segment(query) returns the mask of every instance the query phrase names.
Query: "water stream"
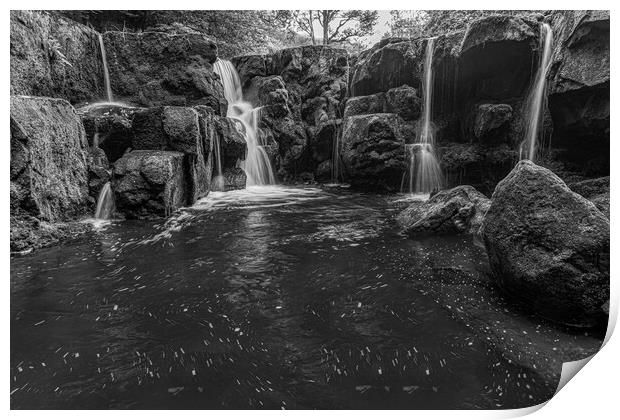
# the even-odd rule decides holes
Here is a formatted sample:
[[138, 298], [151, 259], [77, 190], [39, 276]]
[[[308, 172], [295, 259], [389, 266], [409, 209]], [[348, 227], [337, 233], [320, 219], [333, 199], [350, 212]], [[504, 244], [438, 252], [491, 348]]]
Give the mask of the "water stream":
[[429, 38], [426, 45], [424, 71], [422, 118], [418, 125], [418, 131], [416, 142], [407, 146], [407, 152], [410, 160], [409, 177], [409, 193], [429, 193], [436, 189], [440, 189], [442, 184], [442, 174], [440, 166], [435, 153], [435, 131], [431, 118], [432, 112], [432, 105], [434, 74], [432, 65], [433, 61], [434, 46], [435, 38]]
[[106, 93], [107, 102], [112, 103], [114, 102], [114, 100], [110, 82], [109, 72], [107, 60], [107, 56], [103, 39], [102, 35], [99, 32], [98, 37], [102, 60], [103, 74], [104, 78], [104, 82]]
[[547, 76], [552, 63], [553, 41], [553, 32], [549, 24], [543, 23], [541, 26], [541, 53], [539, 67], [527, 101], [527, 121], [525, 138], [520, 147], [520, 159], [528, 159], [533, 161], [536, 159], [538, 139], [544, 117], [544, 111], [546, 100], [546, 88]]
[[114, 193], [113, 193], [110, 182], [106, 182], [102, 188], [99, 194], [96, 206], [95, 218], [102, 220], [109, 220], [112, 216], [115, 209]]
[[260, 119], [260, 108], [255, 108], [249, 103], [243, 100], [242, 90], [239, 76], [231, 61], [219, 59], [214, 63], [214, 70], [221, 78], [224, 88], [225, 97], [228, 102], [227, 116], [234, 119], [240, 123], [241, 131], [245, 139], [247, 146], [247, 153], [243, 168], [246, 174], [247, 179], [246, 186], [267, 185], [271, 185], [276, 183], [275, 179], [269, 158], [264, 148], [260, 143], [258, 123]]

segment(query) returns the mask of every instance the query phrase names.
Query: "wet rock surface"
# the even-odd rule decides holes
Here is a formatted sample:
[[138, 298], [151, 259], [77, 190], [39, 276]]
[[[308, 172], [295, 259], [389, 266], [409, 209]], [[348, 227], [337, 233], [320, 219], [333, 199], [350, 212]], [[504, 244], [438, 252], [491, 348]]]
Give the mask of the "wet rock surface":
[[10, 15], [10, 43], [11, 95], [45, 96], [65, 99], [74, 104], [87, 101], [99, 100], [105, 97], [102, 63], [98, 39], [98, 33], [91, 28], [60, 16], [56, 12], [40, 11], [11, 10]]
[[521, 161], [509, 175], [496, 188], [481, 231], [491, 264], [500, 286], [508, 293], [521, 301], [535, 312], [567, 325], [594, 325], [604, 320], [601, 307], [609, 297], [609, 220], [589, 201], [569, 189], [564, 182], [551, 172], [528, 161]]
[[443, 190], [435, 194], [422, 204], [416, 203], [401, 212], [397, 218], [405, 233], [413, 237], [426, 234], [464, 233], [477, 234], [491, 202], [488, 198], [470, 186], [460, 186], [449, 190]]
[[217, 47], [214, 41], [202, 34], [194, 32], [177, 33], [171, 32], [150, 32], [132, 33], [110, 31], [103, 34], [108, 60], [112, 90], [115, 96], [131, 103], [142, 106], [174, 105], [179, 106], [206, 105], [219, 115], [225, 115], [226, 107], [222, 85], [217, 75], [213, 72], [212, 65], [215, 61], [217, 53]]
[[345, 121], [342, 138], [342, 150], [341, 155], [347, 174], [353, 185], [376, 189], [399, 191], [403, 175], [408, 165], [405, 158], [404, 138], [401, 131], [403, 121], [397, 114], [371, 114], [348, 117]]
[[276, 170], [280, 170], [288, 178], [298, 178], [302, 172], [314, 172], [324, 161], [315, 161], [316, 155], [312, 145], [323, 140], [312, 137], [328, 122], [340, 119], [342, 115], [341, 105], [347, 96], [347, 80], [349, 68], [348, 55], [344, 49], [326, 46], [304, 46], [284, 49], [272, 54], [234, 57], [232, 61], [239, 73], [245, 97], [255, 106], [264, 106], [261, 116], [260, 128], [270, 132], [266, 137], [272, 139], [278, 146], [278, 156]]
[[22, 244], [35, 244], [36, 240], [27, 239], [28, 235], [38, 235], [29, 228], [36, 230], [41, 222], [52, 223], [74, 220], [86, 214], [90, 206], [89, 200], [87, 146], [84, 130], [80, 120], [74, 109], [66, 100], [60, 99], [12, 96], [10, 117], [11, 139], [11, 166], [10, 170], [11, 198], [11, 221], [25, 220], [25, 223], [11, 224], [11, 228], [20, 229], [18, 236], [20, 240], [12, 243], [12, 248], [22, 248]]
[[182, 206], [188, 204], [188, 188], [186, 174], [187, 169], [185, 163], [184, 154], [179, 152], [165, 151], [136, 150], [126, 154], [114, 164], [113, 187], [117, 209], [127, 217], [140, 219], [167, 216]]

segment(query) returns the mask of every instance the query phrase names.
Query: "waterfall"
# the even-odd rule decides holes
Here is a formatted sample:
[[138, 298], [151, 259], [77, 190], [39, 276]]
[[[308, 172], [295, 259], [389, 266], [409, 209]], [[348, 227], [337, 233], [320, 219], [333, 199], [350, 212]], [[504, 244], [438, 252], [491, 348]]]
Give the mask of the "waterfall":
[[214, 151], [215, 156], [216, 172], [217, 174], [215, 178], [212, 183], [212, 190], [217, 191], [225, 191], [225, 181], [222, 170], [221, 153], [221, 149], [219, 136], [215, 136]]
[[546, 97], [545, 93], [546, 89], [546, 80], [552, 61], [553, 33], [549, 24], [543, 23], [541, 26], [541, 39], [542, 53], [540, 60], [539, 67], [536, 74], [535, 81], [532, 87], [528, 98], [527, 107], [527, 122], [525, 138], [520, 146], [520, 159], [528, 159], [534, 161], [539, 131], [544, 117], [543, 112]]
[[428, 38], [425, 53], [424, 75], [423, 88], [422, 87], [423, 99], [422, 119], [418, 124], [418, 131], [416, 143], [409, 145], [409, 156], [410, 160], [409, 177], [409, 192], [414, 193], [427, 193], [440, 188], [442, 183], [442, 175], [440, 167], [435, 155], [434, 146], [434, 127], [431, 120], [434, 75], [432, 67], [435, 38]]
[[114, 197], [110, 182], [106, 182], [102, 188], [100, 192], [98, 197], [96, 210], [95, 217], [97, 219], [106, 220], [110, 219], [115, 208]]
[[101, 34], [98, 34], [98, 38], [101, 52], [103, 69], [104, 77], [104, 81], [106, 92], [108, 102], [113, 102], [113, 96], [110, 83], [109, 73], [107, 61], [107, 57], [103, 39]]
[[241, 85], [239, 76], [236, 70], [230, 61], [218, 59], [214, 65], [214, 70], [221, 78], [224, 88], [224, 94], [228, 104], [227, 117], [233, 118], [240, 122], [247, 147], [246, 159], [243, 166], [247, 178], [246, 182], [246, 186], [251, 186], [275, 184], [275, 179], [268, 156], [259, 139], [258, 123], [260, 119], [260, 112], [261, 108], [253, 108], [251, 104], [243, 100]]

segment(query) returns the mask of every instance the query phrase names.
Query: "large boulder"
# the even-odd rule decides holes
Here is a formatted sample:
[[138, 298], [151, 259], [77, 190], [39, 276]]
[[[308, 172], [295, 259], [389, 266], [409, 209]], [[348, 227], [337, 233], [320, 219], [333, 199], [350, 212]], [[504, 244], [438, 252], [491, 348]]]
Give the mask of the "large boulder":
[[[223, 118], [216, 115], [212, 108], [204, 105], [194, 107], [166, 106], [147, 108], [139, 108], [114, 105], [100, 105], [81, 108], [80, 112], [92, 146], [101, 148], [106, 154], [109, 161], [114, 162], [130, 150], [149, 150], [176, 151], [185, 153], [190, 175], [187, 187], [193, 202], [208, 194], [211, 182], [212, 168], [210, 156], [212, 152], [214, 139], [218, 134], [217, 121]], [[224, 135], [230, 138], [233, 134], [231, 130]], [[230, 141], [226, 139], [222, 143]]]
[[341, 143], [341, 158], [345, 166], [348, 178], [353, 186], [392, 191], [399, 190], [403, 175], [407, 168], [407, 163], [405, 157], [405, 140], [402, 133], [403, 120], [398, 115], [385, 113], [353, 116], [345, 120]]
[[220, 115], [226, 115], [226, 103], [223, 92], [223, 86], [219, 78], [213, 71], [212, 64], [216, 61], [217, 49], [216, 43], [203, 34], [195, 32], [141, 32], [137, 33], [112, 31], [102, 34], [107, 54], [111, 86], [114, 96], [123, 100], [143, 106], [175, 105], [180, 106], [207, 105]]
[[405, 233], [411, 236], [416, 236], [422, 234], [451, 233], [460, 233], [464, 232], [476, 234], [481, 226], [485, 214], [491, 203], [489, 199], [472, 187], [466, 185], [447, 190], [442, 190], [423, 203], [418, 202], [413, 204], [404, 210], [398, 215], [397, 220]]
[[75, 219], [86, 214], [90, 209], [89, 192], [89, 168], [87, 156], [87, 144], [83, 127], [78, 116], [73, 108], [66, 100], [36, 97], [11, 96], [10, 105], [10, 194], [11, 232], [10, 239], [12, 251], [20, 251], [30, 248], [36, 248], [50, 244], [66, 236], [67, 230], [59, 227], [58, 223]]
[[10, 103], [11, 141], [11, 182], [23, 192], [18, 203], [20, 207], [34, 216], [50, 222], [64, 220], [86, 213], [88, 201], [88, 185], [87, 144], [82, 124], [74, 109], [66, 100], [36, 97], [12, 96]]
[[136, 150], [126, 154], [116, 162], [113, 175], [113, 190], [115, 194], [115, 202], [117, 210], [128, 218], [134, 218], [141, 219], [167, 216], [177, 209], [189, 203], [188, 181], [186, 177], [187, 170], [183, 153], [170, 151], [158, 151]]
[[105, 97], [102, 62], [97, 32], [91, 28], [60, 16], [56, 12], [39, 11], [11, 10], [10, 15], [10, 91], [12, 95], [45, 96], [63, 98], [74, 104], [86, 101], [99, 100]]
[[546, 169], [525, 160], [518, 163], [512, 172], [497, 185], [492, 197], [492, 203], [485, 217], [481, 232], [491, 265], [498, 283], [508, 295], [517, 299], [535, 313], [567, 325], [586, 326], [594, 325], [603, 318], [601, 306], [609, 299], [609, 250], [610, 242], [609, 221], [590, 201], [571, 191], [561, 179]]
[[513, 111], [511, 106], [507, 104], [480, 104], [475, 109], [475, 114], [473, 118], [473, 134], [476, 139], [480, 141], [487, 141], [491, 140], [498, 143], [501, 137], [506, 137], [500, 131], [501, 128], [506, 126], [508, 121], [512, 118]]

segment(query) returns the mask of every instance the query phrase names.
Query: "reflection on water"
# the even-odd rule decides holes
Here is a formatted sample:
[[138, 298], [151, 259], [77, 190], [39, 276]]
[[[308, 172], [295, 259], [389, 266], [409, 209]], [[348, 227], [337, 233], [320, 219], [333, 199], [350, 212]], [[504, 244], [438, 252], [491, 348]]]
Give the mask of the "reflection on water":
[[429, 238], [413, 241], [400, 236], [391, 221], [403, 198], [356, 194], [336, 187], [328, 190], [267, 187], [213, 194], [162, 223], [131, 221], [113, 223], [84, 239], [11, 260], [11, 408], [485, 408], [526, 406], [541, 401], [548, 391], [485, 342], [475, 339], [471, 331], [431, 298], [418, 291], [431, 270], [455, 267], [473, 272], [485, 264], [481, 250], [464, 237]]

